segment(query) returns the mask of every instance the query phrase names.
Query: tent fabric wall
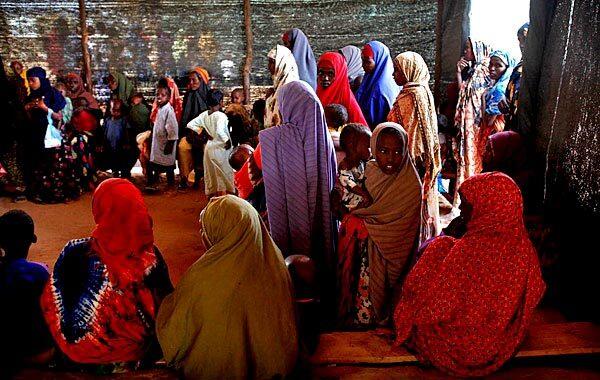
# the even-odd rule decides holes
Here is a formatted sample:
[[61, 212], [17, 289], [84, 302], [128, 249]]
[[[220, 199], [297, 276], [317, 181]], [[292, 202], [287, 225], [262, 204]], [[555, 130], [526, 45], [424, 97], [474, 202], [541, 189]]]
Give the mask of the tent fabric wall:
[[530, 14], [531, 20], [526, 52], [524, 58], [524, 73], [519, 112], [519, 127], [529, 140], [536, 154], [537, 170], [539, 176], [537, 193], [559, 252], [560, 291], [564, 310], [575, 317], [593, 317], [598, 320], [597, 301], [600, 289], [599, 262], [600, 257], [596, 239], [600, 222], [600, 154], [599, 69], [598, 52], [600, 48], [600, 3], [595, 0], [532, 0]]

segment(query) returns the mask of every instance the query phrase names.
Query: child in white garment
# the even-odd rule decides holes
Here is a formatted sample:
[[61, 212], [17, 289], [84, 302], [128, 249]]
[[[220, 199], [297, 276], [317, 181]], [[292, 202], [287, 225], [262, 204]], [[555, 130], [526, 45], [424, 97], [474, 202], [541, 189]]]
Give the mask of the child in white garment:
[[206, 133], [208, 140], [205, 147], [203, 160], [204, 170], [205, 192], [209, 199], [213, 197], [228, 194], [235, 194], [235, 190], [233, 176], [233, 170], [229, 163], [229, 158], [232, 146], [228, 125], [228, 118], [225, 113], [221, 112], [223, 105], [223, 95], [221, 91], [212, 88], [207, 95], [207, 103], [209, 110], [205, 111], [187, 124], [188, 128], [199, 134]]

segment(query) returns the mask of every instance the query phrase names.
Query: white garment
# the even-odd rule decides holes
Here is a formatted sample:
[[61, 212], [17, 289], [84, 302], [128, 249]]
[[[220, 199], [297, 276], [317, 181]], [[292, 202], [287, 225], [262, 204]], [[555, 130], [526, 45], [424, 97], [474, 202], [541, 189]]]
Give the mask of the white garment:
[[273, 83], [274, 93], [266, 99], [266, 107], [264, 123], [265, 128], [273, 126], [273, 117], [279, 113], [277, 101], [277, 96], [280, 88], [287, 83], [300, 80], [298, 67], [292, 52], [287, 47], [280, 45], [278, 45], [268, 53], [268, 57], [275, 60], [275, 73], [273, 76]]
[[212, 139], [207, 142], [204, 149], [204, 171], [205, 193], [208, 195], [218, 192], [226, 192], [234, 193], [233, 170], [229, 163], [229, 157], [232, 149], [225, 149], [225, 144], [231, 140], [228, 128], [228, 119], [225, 113], [219, 111], [211, 113], [205, 111], [188, 123], [186, 127], [199, 134], [203, 129]]
[[174, 110], [170, 103], [168, 103], [159, 108], [153, 128], [152, 137], [152, 141], [150, 157], [151, 162], [164, 166], [171, 166], [175, 165], [176, 155], [176, 147], [174, 146], [171, 154], [165, 155], [164, 150], [168, 140], [178, 140], [178, 124]]

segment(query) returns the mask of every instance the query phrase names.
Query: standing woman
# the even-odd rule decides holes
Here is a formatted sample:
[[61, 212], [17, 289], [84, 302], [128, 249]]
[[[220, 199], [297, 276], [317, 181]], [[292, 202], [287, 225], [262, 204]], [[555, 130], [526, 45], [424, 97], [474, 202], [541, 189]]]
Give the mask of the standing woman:
[[108, 84], [111, 91], [111, 99], [118, 99], [122, 100], [127, 107], [129, 106], [131, 97], [132, 97], [134, 90], [134, 86], [132, 82], [122, 73], [118, 72], [111, 72], [108, 76]]
[[365, 74], [356, 95], [356, 98], [366, 119], [370, 128], [374, 128], [379, 124], [386, 121], [389, 113], [400, 90], [398, 86], [393, 79], [393, 74], [394, 68], [388, 47], [379, 41], [372, 41], [365, 45], [362, 50], [362, 63]]
[[[464, 53], [457, 65], [457, 79], [459, 87], [458, 101], [454, 121], [457, 132], [456, 143], [454, 147], [454, 155], [457, 163], [456, 190], [464, 180], [478, 173], [481, 167], [481, 156], [477, 154], [476, 141], [482, 117], [481, 105], [484, 92], [490, 86], [491, 82], [488, 69], [490, 49], [485, 43], [468, 38], [465, 43]], [[458, 193], [456, 191], [453, 206], [458, 206]]]
[[399, 86], [403, 86], [389, 115], [388, 120], [402, 125], [408, 134], [408, 145], [409, 153], [417, 169], [423, 184], [423, 197], [422, 222], [420, 238], [421, 243], [428, 239], [438, 235], [441, 231], [439, 216], [437, 177], [441, 170], [440, 146], [438, 137], [437, 118], [433, 96], [429, 87], [430, 74], [425, 62], [420, 54], [413, 52], [405, 52], [394, 58], [394, 78]]
[[158, 249], [154, 244], [152, 221], [140, 192], [129, 180], [112, 178], [102, 182], [95, 191], [92, 201], [92, 211], [96, 225], [90, 238], [71, 240], [63, 249], [56, 263], [51, 277], [42, 296], [41, 303], [46, 321], [59, 348], [72, 362], [101, 365], [124, 363], [133, 364], [147, 358], [156, 359], [160, 357], [154, 330], [154, 322], [158, 308], [163, 298], [173, 290], [166, 265]]
[[66, 104], [66, 100], [58, 90], [51, 86], [50, 82], [46, 76], [46, 72], [40, 67], [33, 67], [26, 72], [31, 92], [26, 99], [25, 109], [28, 113], [29, 119], [25, 150], [25, 173], [28, 184], [29, 195], [36, 201], [42, 203], [55, 203], [79, 196], [79, 190], [74, 191], [73, 195], [69, 190], [70, 182], [75, 178], [69, 165], [63, 145], [62, 136], [54, 135], [55, 139], [51, 141], [45, 139], [48, 130], [59, 134], [58, 129], [62, 120], [62, 110]]
[[193, 169], [195, 173], [195, 187], [199, 187], [199, 181], [203, 174], [203, 151], [205, 141], [187, 128], [187, 124], [208, 109], [207, 100], [207, 96], [210, 89], [208, 85], [209, 81], [209, 76], [207, 71], [201, 67], [197, 67], [188, 73], [188, 83], [187, 90], [183, 99], [183, 109], [179, 127], [179, 135], [180, 141], [178, 144], [177, 156], [180, 173], [180, 189], [186, 189], [188, 176]]
[[317, 94], [324, 108], [331, 104], [339, 104], [345, 107], [348, 113], [348, 122], [361, 124], [367, 127], [367, 123], [352, 91], [348, 79], [348, 68], [343, 55], [337, 52], [327, 52], [320, 56], [318, 64], [318, 79]]
[[348, 45], [340, 49], [339, 53], [343, 55], [346, 61], [347, 65], [348, 75], [348, 79], [352, 90], [355, 94], [362, 82], [363, 78], [365, 74], [362, 64], [361, 51], [358, 47], [352, 45]]
[[402, 127], [395, 123], [388, 122], [379, 125], [374, 131], [371, 140], [371, 151], [374, 157], [366, 166], [366, 187], [374, 202], [369, 207], [357, 209], [344, 219], [341, 226], [338, 253], [338, 322], [344, 326], [354, 325], [369, 326], [386, 323], [392, 310], [392, 295], [394, 288], [406, 271], [406, 265], [417, 246], [419, 234], [422, 186], [409, 154], [408, 136]]
[[268, 68], [272, 76], [273, 82], [273, 92], [266, 98], [266, 106], [264, 122], [264, 127], [267, 128], [280, 123], [279, 116], [278, 94], [282, 86], [293, 81], [299, 81], [299, 76], [298, 67], [291, 51], [283, 45], [278, 45], [268, 53]]
[[295, 59], [298, 69], [299, 79], [308, 83], [314, 89], [316, 89], [317, 83], [317, 67], [315, 58], [307, 37], [299, 28], [294, 28], [287, 31], [283, 34], [282, 39], [284, 46], [291, 50]]
[[[260, 132], [259, 137], [261, 148], [262, 171], [265, 188], [267, 209], [271, 235], [285, 257], [298, 254], [311, 257], [317, 265], [324, 290], [333, 289], [335, 240], [334, 220], [330, 209], [330, 194], [335, 183], [336, 163], [334, 146], [326, 124], [323, 109], [316, 95], [310, 86], [302, 81], [296, 81], [281, 87], [278, 97], [283, 124]], [[344, 76], [344, 83], [348, 83]]]
[[84, 98], [87, 102], [87, 108], [94, 110], [99, 110], [99, 105], [93, 95], [85, 89], [81, 76], [73, 72], [67, 73], [66, 80], [68, 90], [67, 94], [74, 104], [76, 99], [80, 98]]
[[507, 86], [516, 63], [515, 59], [507, 52], [500, 50], [496, 50], [490, 56], [489, 71], [490, 79], [494, 81], [493, 85], [486, 90], [482, 106], [483, 119], [476, 140], [477, 153], [479, 158], [477, 170], [481, 172], [481, 158], [485, 150], [485, 146], [490, 135], [504, 130], [505, 122], [505, 117], [499, 107], [500, 103], [506, 99], [504, 98]]

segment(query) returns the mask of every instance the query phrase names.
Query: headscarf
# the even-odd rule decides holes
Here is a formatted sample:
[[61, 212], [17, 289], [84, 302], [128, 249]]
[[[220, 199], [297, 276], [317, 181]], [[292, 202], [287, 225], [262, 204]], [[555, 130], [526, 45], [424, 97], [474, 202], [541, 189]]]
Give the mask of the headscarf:
[[198, 66], [193, 69], [193, 70], [199, 77], [204, 84], [208, 85], [210, 80], [210, 76], [209, 72], [205, 69], [199, 66]]
[[89, 255], [80, 248], [82, 240], [71, 241], [66, 245], [58, 259], [51, 278], [44, 291], [41, 302], [47, 324], [59, 348], [72, 360], [79, 363], [108, 364], [116, 362], [140, 361], [146, 354], [154, 335], [154, 321], [157, 309], [152, 292], [145, 282], [146, 276], [157, 263], [153, 242], [152, 223], [140, 192], [131, 182], [123, 179], [108, 179], [100, 184], [96, 190], [92, 202], [92, 211], [97, 224], [89, 241]]
[[348, 79], [348, 70], [346, 62], [344, 58], [340, 53], [334, 52], [327, 52], [320, 56], [318, 64], [318, 68], [324, 68], [333, 69], [335, 73], [335, 77], [331, 85], [325, 89], [318, 83], [317, 90], [317, 94], [324, 108], [331, 104], [339, 104], [344, 106], [348, 112], [348, 123], [358, 123], [367, 126], [368, 125], [352, 91]]
[[[169, 102], [174, 109], [177, 121], [179, 123], [182, 117], [183, 105], [182, 99], [181, 99], [177, 85], [173, 79], [169, 77], [165, 77], [167, 83], [170, 90], [170, 95]], [[159, 110], [158, 101], [155, 99], [153, 103], [150, 118], [151, 123], [155, 122]]]
[[279, 113], [278, 98], [278, 92], [282, 86], [293, 81], [298, 81], [299, 79], [298, 67], [291, 51], [283, 45], [278, 45], [268, 53], [268, 58], [275, 60], [275, 74], [272, 76], [274, 93], [270, 97], [266, 99], [265, 119], [265, 128], [269, 127], [273, 125], [273, 118]]
[[403, 113], [407, 114], [404, 119], [409, 118], [416, 123], [412, 125], [403, 125], [408, 135], [409, 152], [413, 160], [420, 158], [426, 171], [423, 180], [424, 198], [433, 186], [437, 186], [437, 178], [442, 166], [441, 161], [437, 122], [434, 99], [429, 86], [430, 73], [422, 56], [417, 53], [409, 51], [400, 54], [394, 59], [394, 63], [404, 74], [408, 82], [404, 86], [395, 103], [388, 119], [401, 123]]
[[347, 64], [348, 76], [349, 82], [353, 82], [357, 77], [366, 75], [362, 66], [361, 50], [357, 47], [352, 45], [348, 45], [340, 49], [340, 53], [344, 56]]
[[386, 45], [378, 41], [371, 41], [364, 47], [372, 50], [375, 63], [375, 68], [373, 72], [365, 74], [362, 82], [356, 94], [356, 98], [367, 121], [370, 127], [374, 127], [380, 123], [385, 122], [393, 104], [400, 90], [399, 86], [395, 82], [393, 78], [393, 73], [394, 69], [389, 49]]
[[134, 88], [133, 84], [123, 73], [117, 72], [112, 72], [108, 74], [113, 77], [116, 81], [118, 88], [112, 93], [116, 94], [118, 99], [122, 100], [125, 104], [129, 104], [129, 100], [133, 94]]
[[[189, 122], [208, 109], [206, 101], [209, 89], [208, 83], [209, 79], [208, 72], [204, 69], [200, 67], [196, 67], [191, 73], [195, 73], [200, 80], [200, 87], [196, 90], [192, 90], [188, 85], [188, 90], [185, 95], [183, 101], [183, 109], [180, 124], [180, 131], [185, 130]], [[180, 138], [186, 135], [180, 132]]]
[[156, 257], [154, 253], [154, 239], [152, 227], [152, 221], [140, 191], [129, 181], [121, 179], [108, 179], [100, 184], [94, 193], [92, 203], [92, 211], [96, 225], [92, 233], [92, 246], [106, 266], [112, 283], [120, 287], [125, 287], [132, 283], [138, 283], [142, 281], [145, 273], [156, 264]]
[[500, 58], [506, 66], [506, 70], [498, 80], [494, 84], [491, 88], [488, 89], [485, 95], [485, 112], [489, 115], [500, 115], [503, 113], [498, 109], [498, 104], [503, 98], [513, 70], [517, 62], [507, 51], [497, 50], [490, 55], [490, 59], [494, 57]]
[[26, 77], [37, 77], [40, 81], [40, 87], [36, 90], [30, 89], [30, 93], [27, 97], [27, 102], [36, 98], [44, 98], [44, 102], [48, 108], [52, 109], [55, 113], [61, 111], [66, 105], [66, 101], [61, 93], [51, 85], [46, 75], [46, 71], [40, 67], [34, 67], [27, 70]]
[[512, 357], [523, 340], [535, 309], [545, 289], [536, 252], [529, 238], [523, 222], [523, 202], [518, 187], [509, 177], [501, 173], [493, 172], [473, 176], [463, 182], [459, 191], [473, 208], [464, 236], [458, 239], [446, 236], [434, 239], [408, 275], [403, 285], [401, 299], [395, 310], [394, 318], [398, 345], [410, 339], [419, 359], [431, 363], [438, 368], [455, 376], [484, 376], [494, 371]]
[[203, 256], [190, 267], [181, 279], [173, 293], [165, 298], [160, 308], [157, 319], [157, 334], [166, 361], [178, 368], [182, 368], [186, 378], [247, 378], [260, 379], [283, 378], [291, 372], [295, 364], [297, 353], [297, 333], [292, 295], [292, 284], [281, 253], [269, 235], [258, 214], [248, 202], [234, 196], [213, 197], [201, 215], [202, 233], [211, 245]]
[[488, 139], [491, 150], [491, 161], [485, 169], [488, 171], [499, 171], [511, 177], [518, 185], [522, 192], [526, 191], [527, 178], [528, 174], [526, 170], [527, 164], [527, 154], [523, 138], [517, 133], [513, 131], [503, 131], [491, 135]]
[[391, 302], [388, 295], [404, 273], [409, 258], [415, 249], [419, 239], [420, 217], [422, 198], [422, 186], [408, 151], [408, 136], [402, 127], [395, 123], [385, 122], [376, 127], [371, 138], [371, 152], [377, 157], [377, 142], [382, 131], [389, 128], [397, 130], [400, 134], [403, 148], [401, 169], [397, 173], [390, 175], [383, 173], [377, 164], [376, 160], [369, 161], [365, 172], [366, 179], [366, 188], [374, 200], [370, 207], [353, 210], [352, 214], [363, 219], [369, 234], [368, 252], [370, 277], [369, 282], [369, 295], [372, 301], [377, 318], [381, 321], [385, 318]]
[[286, 257], [295, 254], [305, 255], [313, 258], [318, 264], [333, 263], [334, 243], [329, 195], [335, 182], [336, 165], [335, 152], [332, 140], [328, 132], [323, 109], [316, 95], [306, 82], [296, 81], [283, 86], [278, 96], [283, 124], [260, 132], [259, 136], [267, 205], [271, 232], [273, 238]]
[[73, 92], [69, 86], [69, 90], [67, 94], [73, 101], [78, 98], [85, 98], [88, 104], [88, 108], [93, 109], [99, 109], [98, 103], [94, 97], [91, 93], [85, 90], [81, 76], [73, 72], [69, 72], [66, 76], [67, 81], [75, 81], [77, 86]]
[[478, 125], [481, 117], [481, 110], [482, 96], [484, 92], [490, 85], [492, 81], [489, 76], [489, 56], [491, 49], [485, 42], [474, 40], [470, 36], [466, 42], [471, 44], [472, 49], [475, 59], [474, 65], [468, 71], [468, 77], [459, 92], [457, 110], [455, 116], [455, 124], [460, 127], [464, 123], [467, 118], [463, 111], [466, 107], [469, 102], [473, 110], [472, 121]]
[[294, 57], [298, 68], [299, 79], [305, 81], [314, 89], [316, 89], [317, 83], [316, 79], [317, 73], [317, 67], [315, 58], [308, 39], [301, 29], [296, 28], [292, 28], [283, 35], [283, 40], [287, 39], [291, 44], [293, 46], [292, 51]]

